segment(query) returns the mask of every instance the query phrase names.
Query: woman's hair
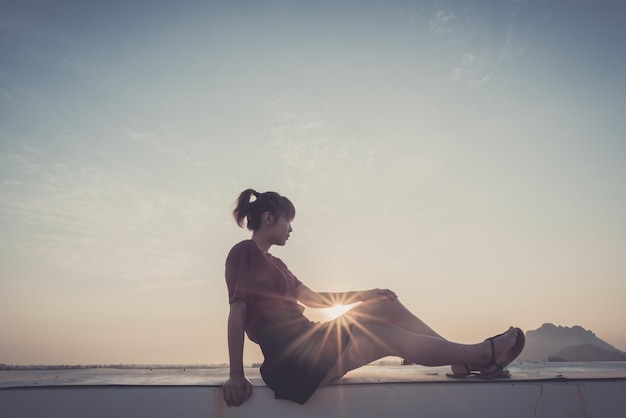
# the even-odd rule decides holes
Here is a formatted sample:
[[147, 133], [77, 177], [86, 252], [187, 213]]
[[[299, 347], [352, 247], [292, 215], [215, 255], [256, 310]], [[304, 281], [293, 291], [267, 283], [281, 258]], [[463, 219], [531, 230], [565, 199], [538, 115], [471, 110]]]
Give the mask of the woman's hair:
[[[269, 211], [276, 217], [284, 216], [290, 219], [295, 219], [295, 208], [291, 201], [285, 197], [275, 192], [269, 192], [259, 193], [252, 189], [247, 189], [241, 193], [236, 201], [236, 206], [232, 213], [238, 226], [243, 227], [244, 223], [244, 218], [247, 229], [254, 231], [260, 227], [262, 214]], [[256, 200], [250, 200], [254, 196]]]

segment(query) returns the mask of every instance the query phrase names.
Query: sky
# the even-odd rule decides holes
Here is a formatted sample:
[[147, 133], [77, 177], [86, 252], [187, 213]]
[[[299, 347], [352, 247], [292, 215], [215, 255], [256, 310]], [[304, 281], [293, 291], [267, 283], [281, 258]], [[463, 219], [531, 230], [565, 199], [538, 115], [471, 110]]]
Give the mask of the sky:
[[[276, 191], [288, 197], [298, 209], [288, 245], [272, 249], [308, 287], [321, 292], [391, 288], [409, 309], [449, 340], [471, 343], [504, 331], [510, 324], [530, 331], [547, 322], [565, 326], [579, 325], [626, 352], [626, 163], [626, 58], [623, 2], [569, 0], [445, 1], [86, 1], [0, 0], [0, 364], [199, 364], [227, 362], [226, 325], [228, 306], [223, 264], [230, 247], [251, 235], [231, 218], [234, 200], [245, 188]], [[247, 341], [245, 362], [260, 361], [259, 349]], [[324, 312], [306, 310], [312, 319], [324, 318]]]

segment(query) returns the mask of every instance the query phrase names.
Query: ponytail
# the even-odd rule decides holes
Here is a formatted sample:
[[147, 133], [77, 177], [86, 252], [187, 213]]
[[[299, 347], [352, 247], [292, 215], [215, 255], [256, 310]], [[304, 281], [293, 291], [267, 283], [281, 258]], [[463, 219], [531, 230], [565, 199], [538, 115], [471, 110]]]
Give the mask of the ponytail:
[[[239, 196], [235, 203], [235, 208], [233, 211], [233, 216], [238, 226], [243, 228], [245, 222], [247, 229], [254, 231], [260, 227], [262, 214], [268, 211], [276, 217], [283, 216], [292, 219], [295, 217], [295, 208], [289, 199], [275, 192], [268, 192], [260, 193], [252, 189], [245, 189]], [[250, 200], [254, 196], [256, 200]]]
[[243, 227], [245, 218], [249, 215], [250, 199], [252, 195], [257, 195], [257, 192], [252, 189], [247, 189], [241, 193], [236, 201], [236, 206], [233, 212], [233, 216], [236, 222], [239, 227]]

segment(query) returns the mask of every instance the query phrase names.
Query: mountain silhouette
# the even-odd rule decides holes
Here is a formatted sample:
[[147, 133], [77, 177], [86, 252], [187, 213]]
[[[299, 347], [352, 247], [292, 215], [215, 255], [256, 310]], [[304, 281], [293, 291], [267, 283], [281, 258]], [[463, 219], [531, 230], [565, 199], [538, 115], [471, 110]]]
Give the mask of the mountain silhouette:
[[543, 362], [550, 361], [626, 361], [626, 353], [621, 351], [599, 338], [592, 332], [577, 325], [572, 327], [557, 326], [550, 323], [546, 323], [536, 330], [526, 331], [526, 346], [517, 361]]

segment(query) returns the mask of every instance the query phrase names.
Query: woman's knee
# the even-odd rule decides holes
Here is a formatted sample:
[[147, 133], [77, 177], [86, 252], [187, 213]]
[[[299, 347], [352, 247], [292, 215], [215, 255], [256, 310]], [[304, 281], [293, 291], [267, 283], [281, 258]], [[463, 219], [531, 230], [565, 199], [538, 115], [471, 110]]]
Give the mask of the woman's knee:
[[397, 300], [384, 299], [380, 300], [367, 301], [362, 303], [350, 311], [353, 315], [360, 317], [364, 320], [368, 320], [374, 322], [388, 322], [398, 318], [401, 311], [405, 309], [403, 305]]

